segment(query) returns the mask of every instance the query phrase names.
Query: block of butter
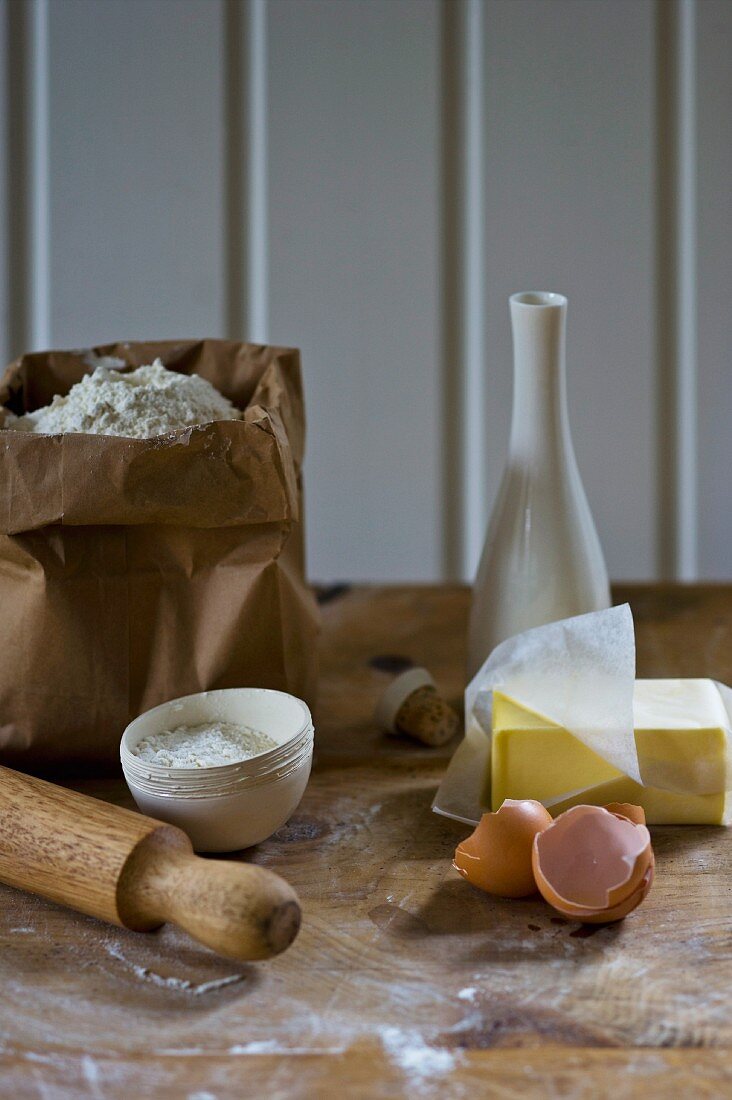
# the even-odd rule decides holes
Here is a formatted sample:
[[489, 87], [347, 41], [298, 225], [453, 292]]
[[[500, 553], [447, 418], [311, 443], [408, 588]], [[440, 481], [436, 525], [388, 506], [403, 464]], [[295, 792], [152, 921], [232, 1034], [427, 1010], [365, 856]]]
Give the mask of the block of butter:
[[[722, 824], [725, 814], [726, 727], [729, 720], [719, 692], [711, 680], [701, 679], [636, 680], [633, 703], [635, 741], [643, 784], [638, 784], [601, 758], [566, 729], [542, 715], [529, 710], [496, 688], [493, 692], [493, 727], [489, 789], [484, 792], [484, 801], [497, 808], [505, 798], [542, 800], [554, 815], [576, 804], [634, 803], [643, 807], [650, 824]], [[704, 776], [706, 789], [718, 792], [711, 794], [680, 793], [690, 766]]]

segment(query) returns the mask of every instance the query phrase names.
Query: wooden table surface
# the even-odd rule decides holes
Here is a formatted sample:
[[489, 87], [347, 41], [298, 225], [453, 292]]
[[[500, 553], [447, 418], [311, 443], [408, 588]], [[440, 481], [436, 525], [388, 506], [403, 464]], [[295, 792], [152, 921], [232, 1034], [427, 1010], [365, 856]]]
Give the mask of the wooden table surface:
[[[506, 902], [477, 892], [454, 873], [449, 859], [465, 828], [433, 815], [429, 806], [452, 748], [432, 750], [380, 736], [371, 722], [372, 707], [388, 678], [382, 657], [407, 657], [430, 668], [451, 697], [460, 698], [468, 596], [461, 588], [343, 589], [324, 591], [323, 679], [317, 726], [317, 765], [299, 811], [277, 835], [245, 857], [283, 873], [299, 892], [305, 909], [302, 932], [289, 952], [268, 964], [240, 965], [218, 958], [170, 926], [148, 935], [128, 933], [8, 888], [0, 888], [0, 1094], [4, 1097], [184, 1097], [195, 1100], [229, 1097], [516, 1097], [732, 1097], [732, 834], [718, 827], [654, 828], [657, 878], [647, 902], [623, 923], [590, 929], [558, 919], [540, 898]], [[629, 598], [636, 616], [639, 676], [712, 676], [732, 683], [732, 587], [636, 587], [618, 589], [618, 598]], [[86, 791], [129, 806], [122, 781], [85, 783]]]

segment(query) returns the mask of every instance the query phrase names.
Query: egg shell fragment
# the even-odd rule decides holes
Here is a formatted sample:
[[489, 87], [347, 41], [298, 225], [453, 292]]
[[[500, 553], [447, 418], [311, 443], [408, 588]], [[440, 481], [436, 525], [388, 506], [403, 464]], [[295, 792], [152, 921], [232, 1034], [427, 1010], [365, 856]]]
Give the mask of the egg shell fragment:
[[603, 807], [613, 814], [624, 817], [638, 825], [646, 825], [646, 820], [645, 811], [641, 806], [625, 803], [609, 803]]
[[474, 832], [457, 846], [453, 863], [454, 868], [470, 883], [491, 894], [506, 897], [521, 897], [536, 893], [537, 887], [532, 867], [532, 846], [536, 835], [552, 824], [552, 817], [542, 804], [534, 800], [517, 800], [507, 799], [496, 812], [484, 814]]
[[591, 923], [605, 922], [622, 919], [645, 898], [652, 884], [654, 864], [650, 835], [645, 826], [636, 824], [628, 818], [596, 806], [575, 806], [558, 817], [549, 828], [535, 838], [532, 855], [533, 870], [539, 890], [550, 905], [569, 918]]

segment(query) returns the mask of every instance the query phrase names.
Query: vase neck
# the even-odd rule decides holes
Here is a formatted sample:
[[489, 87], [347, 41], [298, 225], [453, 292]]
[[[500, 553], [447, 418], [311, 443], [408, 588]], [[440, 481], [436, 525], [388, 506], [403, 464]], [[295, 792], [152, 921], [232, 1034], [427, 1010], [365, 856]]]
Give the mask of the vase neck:
[[566, 298], [543, 292], [513, 295], [510, 301], [514, 351], [514, 390], [510, 448], [513, 457], [539, 456], [571, 450], [567, 413], [565, 360]]

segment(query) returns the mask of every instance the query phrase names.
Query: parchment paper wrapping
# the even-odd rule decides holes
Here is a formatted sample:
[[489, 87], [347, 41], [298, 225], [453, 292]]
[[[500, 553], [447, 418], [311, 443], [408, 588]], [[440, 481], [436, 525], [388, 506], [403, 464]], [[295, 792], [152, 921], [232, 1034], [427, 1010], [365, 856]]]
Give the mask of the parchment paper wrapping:
[[[480, 803], [490, 764], [492, 728], [492, 689], [499, 688], [518, 702], [563, 726], [609, 763], [639, 783], [684, 793], [709, 794], [724, 791], [731, 782], [730, 750], [732, 719], [732, 691], [723, 685], [716, 684], [727, 713], [727, 761], [723, 768], [691, 755], [681, 768], [676, 760], [670, 768], [665, 761], [656, 761], [653, 773], [640, 774], [633, 730], [633, 691], [635, 676], [635, 641], [633, 619], [627, 604], [530, 629], [503, 642], [492, 652], [465, 692], [466, 736], [455, 753], [432, 806], [436, 812], [475, 825], [488, 807]], [[558, 802], [582, 792], [568, 783], [568, 789], [554, 800]]]
[[27, 355], [10, 365], [0, 384], [0, 403], [19, 414], [47, 404], [56, 393], [64, 394], [106, 355], [134, 368], [160, 358], [169, 369], [202, 375], [244, 412], [244, 419], [186, 428], [149, 440], [75, 434], [46, 436], [10, 430], [0, 433], [0, 762], [30, 769], [115, 765], [124, 726], [138, 713], [172, 697], [213, 688], [253, 685], [287, 690], [312, 701], [316, 677], [317, 608], [304, 577], [300, 515], [304, 420], [298, 351], [206, 339], [202, 341], [115, 344], [82, 351], [57, 351]]

